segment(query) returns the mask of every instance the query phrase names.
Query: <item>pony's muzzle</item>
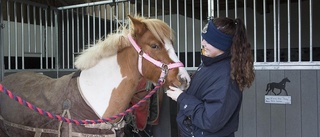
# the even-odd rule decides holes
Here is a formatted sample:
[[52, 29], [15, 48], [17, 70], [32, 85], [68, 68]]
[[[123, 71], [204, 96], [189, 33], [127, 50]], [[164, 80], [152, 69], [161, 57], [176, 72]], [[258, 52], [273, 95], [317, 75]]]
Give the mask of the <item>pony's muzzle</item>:
[[189, 82], [190, 82], [188, 78], [184, 77], [181, 75], [179, 75], [178, 78], [181, 84], [179, 84], [181, 85], [177, 87], [180, 88], [182, 90], [184, 90], [188, 88], [189, 86]]

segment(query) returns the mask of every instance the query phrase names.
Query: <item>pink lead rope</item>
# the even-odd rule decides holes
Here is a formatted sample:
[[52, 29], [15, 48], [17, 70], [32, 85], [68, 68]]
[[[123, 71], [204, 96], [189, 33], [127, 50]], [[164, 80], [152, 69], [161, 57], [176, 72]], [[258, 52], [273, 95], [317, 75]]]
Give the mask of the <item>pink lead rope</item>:
[[138, 67], [140, 74], [143, 75], [142, 72], [142, 57], [149, 61], [163, 70], [162, 71], [160, 78], [162, 77], [164, 78], [167, 73], [167, 69], [168, 70], [179, 67], [184, 67], [183, 63], [181, 62], [177, 62], [169, 64], [165, 64], [159, 61], [152, 58], [147, 54], [142, 51], [140, 47], [140, 46], [137, 45], [137, 44], [130, 34], [129, 33], [128, 38], [129, 40], [133, 46], [139, 54]]
[[[66, 118], [59, 115], [56, 115], [37, 107], [34, 105], [26, 101], [20, 97], [15, 95], [0, 84], [0, 92], [2, 92], [9, 96], [12, 99], [29, 108], [30, 109], [35, 111], [42, 115], [65, 122], [79, 125], [80, 124], [95, 124], [99, 123], [108, 122], [116, 119], [126, 115], [131, 112], [136, 108], [140, 106], [141, 104], [145, 102], [164, 84], [163, 82], [167, 72], [165, 71], [178, 67], [183, 67], [183, 64], [180, 62], [173, 63], [168, 65], [155, 60], [146, 54], [144, 52], [142, 56], [159, 67], [162, 68], [162, 72], [157, 84], [153, 90], [149, 92], [146, 96], [137, 103], [130, 108], [125, 111], [113, 116], [109, 117], [105, 119], [89, 120], [78, 120]], [[137, 45], [130, 35], [129, 34], [129, 39], [132, 44], [138, 52], [140, 55], [141, 50]], [[140, 63], [140, 67], [141, 69], [141, 65]], [[141, 74], [142, 74], [140, 70], [139, 70]]]

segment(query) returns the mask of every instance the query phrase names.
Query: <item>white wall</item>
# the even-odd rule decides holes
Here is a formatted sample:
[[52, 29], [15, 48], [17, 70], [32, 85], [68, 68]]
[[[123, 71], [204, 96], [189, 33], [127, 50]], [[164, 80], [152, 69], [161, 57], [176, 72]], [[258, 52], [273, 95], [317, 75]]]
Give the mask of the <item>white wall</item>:
[[[43, 53], [43, 58], [45, 55], [45, 50], [48, 54], [48, 57], [53, 57], [55, 54], [55, 48], [57, 47], [54, 47], [57, 41], [57, 38], [55, 37], [55, 33], [54, 33], [53, 34], [53, 38], [51, 32], [51, 26], [47, 26], [47, 34], [44, 26], [42, 26], [42, 34], [40, 34], [40, 26], [38, 25], [35, 26], [32, 24], [30, 24], [30, 31], [28, 31], [28, 24], [23, 24], [22, 26], [20, 22], [14, 23], [16, 22], [12, 22], [4, 21], [5, 27], [3, 30], [4, 34], [4, 56], [8, 56], [9, 54], [12, 56], [16, 56], [16, 55], [20, 57], [22, 56], [22, 49], [24, 49], [24, 56], [27, 57], [33, 57], [35, 56], [39, 58], [40, 54], [30, 54], [30, 52], [33, 53]], [[34, 35], [34, 27], [36, 28], [36, 35]], [[53, 31], [54, 32], [55, 26], [54, 26]], [[41, 37], [42, 39], [42, 43], [40, 43], [41, 41]], [[14, 34], [17, 32], [17, 35]], [[53, 39], [53, 43], [52, 45], [52, 41]], [[47, 40], [47, 44], [46, 43]]]

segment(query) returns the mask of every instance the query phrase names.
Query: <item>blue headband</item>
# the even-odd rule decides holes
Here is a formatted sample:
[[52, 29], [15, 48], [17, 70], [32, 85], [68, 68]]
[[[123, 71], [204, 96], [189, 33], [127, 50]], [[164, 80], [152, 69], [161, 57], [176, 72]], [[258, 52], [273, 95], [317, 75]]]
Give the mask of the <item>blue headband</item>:
[[217, 28], [213, 23], [211, 19], [208, 24], [203, 28], [202, 32], [202, 36], [208, 43], [217, 48], [223, 51], [225, 51], [231, 47], [233, 40], [233, 36], [229, 35], [226, 34], [217, 29]]

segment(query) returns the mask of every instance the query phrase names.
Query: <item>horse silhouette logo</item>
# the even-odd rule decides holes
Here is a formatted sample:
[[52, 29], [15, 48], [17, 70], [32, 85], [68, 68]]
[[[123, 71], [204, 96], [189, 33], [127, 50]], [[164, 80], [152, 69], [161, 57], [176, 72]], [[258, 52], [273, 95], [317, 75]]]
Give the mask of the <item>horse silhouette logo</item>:
[[[283, 78], [285, 79], [282, 79], [282, 81], [278, 83], [274, 82], [270, 83], [267, 84], [266, 92], [268, 92], [264, 95], [268, 95], [271, 90], [273, 94], [274, 92], [274, 95], [277, 95], [281, 94], [282, 90], [283, 90], [285, 91], [287, 96], [288, 96], [288, 94], [285, 88], [286, 84], [286, 82], [290, 82], [291, 81], [287, 78]], [[277, 94], [275, 93], [274, 90], [276, 88], [280, 90], [281, 91]]]

